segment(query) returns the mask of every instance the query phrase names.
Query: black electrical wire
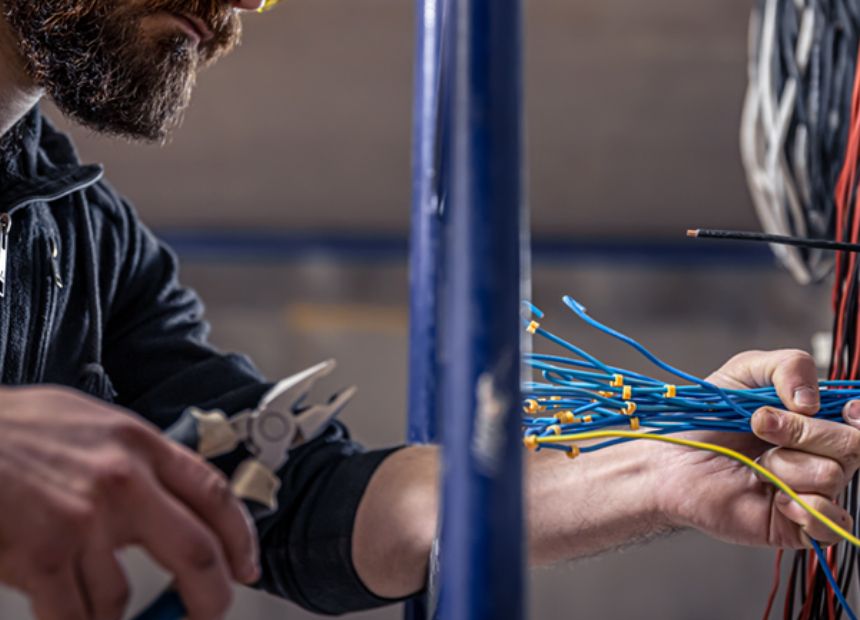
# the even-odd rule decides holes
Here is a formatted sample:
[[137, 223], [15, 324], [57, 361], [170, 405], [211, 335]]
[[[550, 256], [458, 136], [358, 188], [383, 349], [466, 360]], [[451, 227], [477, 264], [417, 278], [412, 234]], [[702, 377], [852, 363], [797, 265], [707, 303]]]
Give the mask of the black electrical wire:
[[717, 239], [747, 241], [764, 242], [810, 249], [819, 249], [835, 251], [843, 251], [855, 253], [860, 253], [860, 244], [840, 242], [824, 239], [813, 239], [746, 231], [738, 231], [714, 229], [692, 229], [687, 231], [687, 236], [693, 238]]

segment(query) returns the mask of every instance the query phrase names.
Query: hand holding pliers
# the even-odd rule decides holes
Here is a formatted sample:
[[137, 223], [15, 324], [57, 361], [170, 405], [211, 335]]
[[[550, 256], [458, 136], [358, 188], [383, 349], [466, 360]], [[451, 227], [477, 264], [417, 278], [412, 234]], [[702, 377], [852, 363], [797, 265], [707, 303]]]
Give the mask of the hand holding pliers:
[[[277, 509], [277, 495], [280, 487], [279, 470], [288, 462], [290, 451], [319, 437], [333, 419], [354, 396], [356, 387], [350, 387], [336, 393], [323, 404], [306, 404], [305, 399], [316, 382], [331, 373], [336, 365], [335, 360], [328, 360], [279, 382], [264, 395], [256, 408], [240, 412], [228, 418], [222, 411], [204, 411], [193, 407], [186, 410], [178, 421], [165, 432], [167, 437], [197, 452], [207, 459], [230, 454], [243, 446], [249, 455], [237, 468], [231, 479], [231, 487], [236, 496], [244, 501], [255, 521], [270, 515]], [[174, 590], [167, 590], [138, 616], [135, 620], [178, 620], [184, 616], [185, 611], [180, 598]]]

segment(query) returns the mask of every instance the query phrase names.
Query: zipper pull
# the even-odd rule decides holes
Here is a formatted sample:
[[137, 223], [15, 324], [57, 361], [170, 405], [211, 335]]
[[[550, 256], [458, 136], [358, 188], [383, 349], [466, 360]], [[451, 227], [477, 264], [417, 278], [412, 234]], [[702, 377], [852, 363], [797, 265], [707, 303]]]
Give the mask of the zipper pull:
[[4, 212], [0, 216], [0, 298], [5, 297], [6, 287], [6, 278], [8, 251], [9, 233], [11, 226], [11, 218], [9, 214]]
[[50, 240], [51, 258], [52, 272], [54, 284], [61, 289], [64, 287], [59, 268], [58, 259], [59, 254], [57, 242], [52, 237]]

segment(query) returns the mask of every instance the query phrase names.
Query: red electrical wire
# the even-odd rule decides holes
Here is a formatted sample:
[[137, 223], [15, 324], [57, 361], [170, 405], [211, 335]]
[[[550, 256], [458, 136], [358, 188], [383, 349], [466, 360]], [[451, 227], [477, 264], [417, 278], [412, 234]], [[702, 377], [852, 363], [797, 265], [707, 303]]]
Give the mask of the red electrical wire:
[[791, 570], [789, 574], [787, 584], [785, 596], [785, 603], [783, 607], [783, 620], [791, 620], [791, 616], [789, 612], [791, 602], [795, 596], [795, 581], [798, 567], [796, 561], [791, 561]]
[[[857, 255], [837, 252], [835, 262], [835, 274], [832, 295], [832, 304], [835, 315], [830, 379], [855, 379], [860, 373], [860, 316], [848, 317], [848, 307], [854, 281], [857, 277]], [[845, 156], [835, 189], [835, 240], [856, 242], [860, 241], [860, 191], [857, 191], [858, 171], [860, 164], [860, 51], [859, 49], [852, 95], [848, 137]], [[805, 559], [807, 575], [806, 590], [799, 616], [799, 620], [809, 620], [812, 613], [813, 592], [815, 588], [819, 566], [816, 558], [807, 555]], [[828, 582], [826, 586], [826, 605], [828, 617], [832, 620], [836, 617], [834, 594]], [[855, 324], [854, 341], [847, 350], [851, 352], [851, 359], [846, 358], [846, 334], [849, 321]], [[777, 562], [774, 584], [768, 603], [765, 619], [770, 612], [775, 591], [779, 583], [781, 563]], [[828, 563], [833, 571], [837, 572], [837, 561], [833, 548], [827, 551]], [[789, 605], [789, 597], [793, 595], [793, 589], [788, 587], [786, 595], [785, 618]]]
[[[844, 252], [836, 252], [835, 273], [832, 297], [835, 320], [832, 348], [831, 379], [854, 379], [860, 374], [860, 316], [848, 317], [848, 309], [852, 290], [857, 274], [857, 255], [846, 256]], [[835, 239], [857, 241], [860, 236], [860, 194], [857, 190], [857, 177], [860, 160], [860, 51], [858, 51], [858, 59], [852, 94], [848, 139], [845, 156], [835, 190]], [[806, 600], [801, 613], [802, 620], [808, 620], [811, 613], [811, 593], [815, 582], [818, 565], [816, 558], [808, 558], [809, 566]], [[828, 582], [825, 590], [827, 614], [831, 620], [836, 618], [834, 593]], [[836, 553], [832, 547], [827, 552], [827, 560], [833, 573], [838, 573]], [[846, 349], [846, 333], [849, 322], [854, 322], [854, 342]], [[846, 358], [846, 352], [851, 352], [851, 359]]]
[[[857, 184], [858, 161], [860, 161], [860, 98], [860, 71], [856, 71], [853, 89], [848, 140], [844, 162], [837, 182], [835, 194], [836, 218], [835, 226], [836, 240], [857, 239], [859, 222], [858, 204], [855, 196], [853, 215], [850, 232], [846, 230], [848, 207]], [[832, 297], [836, 321], [833, 339], [833, 365], [832, 377], [840, 377], [844, 376], [844, 340], [849, 287], [856, 267], [856, 255], [847, 256], [839, 251], [836, 255], [834, 285]], [[848, 373], [854, 374], [857, 370], [859, 359], [856, 351]], [[860, 52], [857, 65], [860, 69]]]
[[799, 616], [800, 620], [810, 620], [812, 611], [813, 593], [815, 586], [818, 567], [817, 558], [807, 556], [808, 563], [807, 576], [807, 587], [804, 596], [804, 603]]
[[[827, 597], [827, 603], [828, 613], [830, 620], [836, 620], [836, 613], [835, 594], [832, 587], [828, 582]], [[837, 564], [836, 548], [832, 546], [826, 550], [827, 561], [832, 574], [838, 575]]]
[[[860, 127], [857, 122], [860, 111], [860, 71], [856, 71], [853, 89], [849, 125], [849, 134], [845, 157], [835, 190], [836, 212], [836, 240], [845, 240], [845, 211], [853, 189], [856, 185], [856, 180], [858, 153], [860, 146]], [[844, 254], [839, 253], [836, 257], [836, 282], [841, 284], [844, 278]], [[860, 53], [858, 53], [858, 68], [860, 68]], [[834, 287], [834, 296], [839, 292]]]
[[762, 620], [769, 620], [773, 607], [780, 584], [781, 572], [781, 567], [783, 556], [783, 550], [779, 549], [776, 554], [774, 577], [771, 589], [768, 597], [766, 606]]

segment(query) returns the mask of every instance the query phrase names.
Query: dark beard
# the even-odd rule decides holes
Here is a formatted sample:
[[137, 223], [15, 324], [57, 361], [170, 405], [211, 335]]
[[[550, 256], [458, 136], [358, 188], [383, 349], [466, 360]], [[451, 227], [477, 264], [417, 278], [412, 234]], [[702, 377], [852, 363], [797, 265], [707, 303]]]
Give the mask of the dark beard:
[[[63, 113], [95, 131], [137, 139], [162, 140], [178, 125], [189, 102], [198, 69], [232, 49], [239, 39], [239, 20], [223, 0], [151, 0], [141, 5], [125, 0], [118, 3], [112, 0], [4, 0], [5, 16], [18, 37], [18, 45], [31, 76]], [[192, 13], [208, 23], [215, 36], [199, 47], [181, 33], [164, 34], [154, 37], [143, 36], [140, 20], [161, 10]]]

